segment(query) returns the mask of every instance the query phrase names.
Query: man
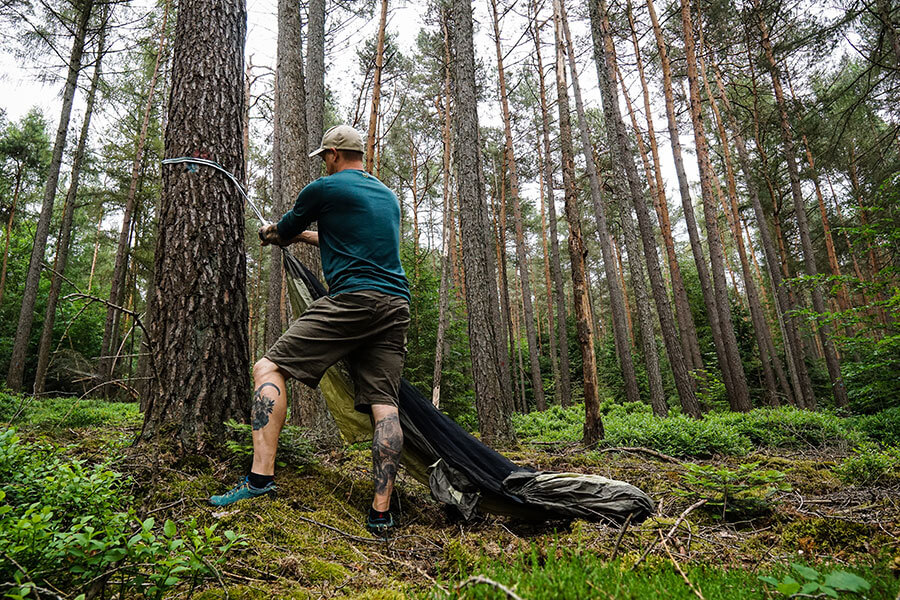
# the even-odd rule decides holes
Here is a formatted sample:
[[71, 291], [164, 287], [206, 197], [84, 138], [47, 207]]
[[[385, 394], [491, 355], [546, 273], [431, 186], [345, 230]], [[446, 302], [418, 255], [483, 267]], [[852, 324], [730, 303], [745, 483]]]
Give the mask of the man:
[[[406, 333], [409, 323], [409, 288], [399, 257], [400, 205], [395, 195], [377, 179], [363, 170], [363, 139], [354, 128], [341, 124], [326, 131], [320, 147], [309, 155], [323, 158], [327, 175], [307, 185], [299, 194], [294, 207], [278, 223], [262, 227], [258, 232], [263, 244], [285, 245], [299, 241], [320, 246], [323, 270], [330, 294], [314, 302], [253, 367], [254, 389], [251, 414], [254, 455], [250, 473], [229, 492], [209, 499], [213, 505], [222, 506], [240, 500], [274, 493], [274, 469], [278, 438], [285, 421], [287, 404], [285, 380], [289, 376], [315, 388], [326, 369], [346, 357], [356, 386], [355, 409], [371, 414], [374, 427], [372, 454], [376, 493], [365, 523], [373, 534], [385, 536], [395, 524], [389, 505], [403, 442], [397, 407], [400, 378], [406, 351]], [[318, 221], [318, 231], [304, 231], [311, 222]]]

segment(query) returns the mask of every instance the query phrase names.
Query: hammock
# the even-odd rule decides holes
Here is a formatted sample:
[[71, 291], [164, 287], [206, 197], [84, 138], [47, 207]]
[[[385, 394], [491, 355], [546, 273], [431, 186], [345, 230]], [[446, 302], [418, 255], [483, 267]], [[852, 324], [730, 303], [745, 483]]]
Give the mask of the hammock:
[[[636, 523], [650, 516], [655, 504], [645, 493], [630, 484], [595, 475], [572, 473], [540, 472], [518, 466], [471, 435], [432, 405], [420, 392], [404, 379], [399, 392], [399, 413], [404, 436], [404, 446], [401, 462], [415, 479], [428, 486], [435, 499], [456, 508], [466, 519], [470, 519], [477, 510], [532, 521], [579, 518], [595, 521], [624, 522], [630, 514]], [[348, 443], [372, 440], [372, 427], [370, 416], [355, 411], [353, 385], [345, 367], [340, 362], [325, 373], [319, 387], [341, 433]], [[327, 293], [315, 275], [285, 249], [282, 255], [294, 319], [301, 315], [313, 300]]]

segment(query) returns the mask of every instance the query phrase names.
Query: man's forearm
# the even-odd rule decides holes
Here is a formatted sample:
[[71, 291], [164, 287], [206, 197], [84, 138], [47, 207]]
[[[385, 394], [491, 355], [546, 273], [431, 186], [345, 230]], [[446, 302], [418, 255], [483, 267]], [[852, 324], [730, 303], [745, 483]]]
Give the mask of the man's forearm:
[[318, 246], [319, 244], [318, 236], [318, 232], [308, 230], [304, 231], [291, 240], [291, 243], [303, 242], [311, 245]]

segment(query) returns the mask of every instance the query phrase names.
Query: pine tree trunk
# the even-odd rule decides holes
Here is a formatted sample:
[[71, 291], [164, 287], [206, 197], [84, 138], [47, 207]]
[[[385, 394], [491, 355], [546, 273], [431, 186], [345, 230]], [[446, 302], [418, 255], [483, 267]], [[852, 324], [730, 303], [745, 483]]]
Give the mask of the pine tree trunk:
[[[651, 104], [630, 2], [628, 0], [627, 11], [641, 86], [647, 127], [647, 133], [654, 168], [652, 180], [648, 175], [648, 183], [655, 182], [656, 198], [655, 204], [658, 214], [660, 227], [668, 263], [676, 316], [682, 346], [686, 364], [690, 370], [703, 370], [703, 364], [698, 338], [675, 249], [670, 218], [661, 167], [658, 145], [653, 122]], [[634, 124], [636, 134], [639, 128]], [[623, 84], [623, 94], [627, 94]]]
[[[244, 249], [244, 217], [242, 197], [226, 177], [210, 168], [200, 167], [196, 174], [177, 166], [164, 167], [155, 264], [151, 340], [156, 386], [145, 412], [143, 439], [173, 439], [183, 454], [201, 451], [222, 439], [226, 419], [243, 420], [249, 416], [250, 366], [247, 335], [246, 256]], [[182, 0], [179, 5], [174, 45], [171, 93], [164, 155], [174, 157], [203, 152], [241, 180], [242, 169], [243, 51], [246, 28], [246, 10], [243, 0]]]
[[[325, 87], [325, 36], [326, 0], [309, 0], [308, 8], [306, 64], [306, 113], [308, 136], [307, 149], [311, 151], [319, 147], [324, 131]], [[309, 165], [309, 181], [317, 179], [322, 171], [322, 166], [320, 160], [310, 160]]]
[[[759, 0], [753, 0], [753, 6], [757, 13], [758, 25], [761, 35], [775, 94], [775, 98], [780, 120], [782, 139], [791, 185], [791, 189], [800, 238], [806, 274], [812, 278], [816, 277], [818, 273], [807, 220], [805, 204], [803, 199], [793, 139], [778, 67], [774, 55], [767, 28], [760, 11]], [[831, 328], [826, 322], [817, 323], [818, 334], [823, 350], [836, 405], [840, 407], [848, 407], [849, 401], [840, 368], [840, 364], [831, 337]], [[821, 287], [817, 282], [812, 285], [811, 292], [814, 312], [824, 316], [826, 309]]]
[[[627, 189], [622, 191], [630, 200], [637, 216], [643, 250], [663, 339], [684, 414], [697, 418], [701, 417], [701, 409], [694, 393], [694, 387], [679, 342], [674, 318], [661, 273], [651, 218], [642, 190], [626, 130], [620, 113], [615, 83], [615, 57], [605, 0], [600, 0], [599, 5], [590, 4], [591, 26], [595, 59], [603, 102], [604, 117], [608, 130], [612, 163], [620, 167]], [[635, 255], [634, 260], [641, 260]]]
[[565, 66], [564, 11], [563, 0], [553, 0], [556, 47], [556, 76], [559, 118], [562, 171], [565, 196], [565, 213], [569, 228], [568, 245], [571, 265], [576, 327], [583, 364], [583, 381], [585, 412], [583, 442], [586, 447], [593, 447], [605, 436], [599, 408], [598, 381], [593, 336], [593, 327], [586, 278], [585, 259], [586, 251], [582, 237], [578, 201], [575, 186], [574, 157]]
[[[535, 148], [537, 152], [540, 185], [541, 215], [541, 230], [544, 265], [544, 275], [546, 295], [547, 319], [547, 333], [550, 345], [550, 351], [551, 369], [555, 391], [561, 376], [559, 365], [559, 360], [553, 314], [553, 286], [550, 271], [550, 250], [549, 250], [546, 198], [553, 199], [552, 182], [546, 180], [548, 170], [545, 165], [547, 160], [542, 150], [542, 135], [539, 130], [536, 134], [536, 143]], [[558, 394], [554, 393], [555, 399], [559, 404]]]
[[[777, 357], [769, 353], [772, 346], [771, 335], [760, 300], [759, 294], [752, 275], [751, 268], [740, 227], [740, 216], [738, 206], [737, 189], [731, 157], [731, 151], [729, 141], [719, 109], [709, 83], [705, 62], [701, 55], [699, 60], [700, 72], [719, 136], [726, 172], [727, 190], [730, 203], [726, 203], [722, 197], [724, 212], [738, 251], [750, 313], [764, 378], [764, 393], [765, 403], [769, 406], [779, 406], [773, 363], [778, 361]], [[703, 43], [702, 30], [699, 30], [699, 50], [703, 53]], [[716, 190], [720, 195], [720, 188], [717, 183]]]
[[453, 25], [451, 32], [455, 57], [453, 83], [455, 114], [455, 160], [457, 172], [462, 251], [472, 367], [480, 434], [488, 444], [502, 444], [514, 440], [514, 434], [510, 420], [513, 404], [511, 391], [510, 366], [500, 343], [501, 332], [495, 261], [489, 248], [490, 228], [481, 169], [481, 156], [478, 129], [472, 13], [471, 1], [453, 0]]
[[534, 314], [527, 252], [524, 236], [519, 194], [518, 171], [515, 158], [510, 114], [500, 40], [499, 20], [497, 15], [496, 0], [491, 0], [492, 15], [499, 76], [499, 88], [506, 143], [506, 150], [516, 234], [516, 249], [519, 277], [521, 283], [524, 308], [524, 318], [530, 363], [532, 387], [537, 410], [542, 411], [546, 409], [534, 321]]
[[85, 114], [74, 158], [57, 245], [56, 255], [47, 304], [38, 353], [38, 361], [33, 392], [37, 396], [44, 392], [47, 372], [50, 361], [50, 348], [53, 336], [57, 305], [62, 285], [62, 277], [66, 269], [68, 257], [73, 219], [86, 143], [102, 68], [102, 60], [106, 50], [105, 46], [106, 26], [109, 8], [105, 6], [102, 27], [99, 34], [94, 70], [86, 100]]
[[[148, 86], [141, 127], [132, 163], [129, 186], [116, 253], [109, 298], [109, 302], [114, 305], [121, 305], [123, 299], [127, 265], [130, 253], [132, 226], [138, 184], [140, 177], [149, 125], [160, 67], [163, 60], [170, 3], [166, 2], [160, 29], [158, 49], [153, 72]], [[112, 356], [117, 343], [117, 330], [118, 310], [108, 307], [101, 346], [101, 357], [98, 367], [98, 375], [103, 379], [112, 379]]]
[[[505, 153], [502, 157], [504, 165], [500, 172], [496, 174], [496, 164], [494, 169], [496, 178], [495, 193], [491, 197], [496, 259], [499, 269], [500, 313], [500, 329], [501, 333], [499, 342], [503, 352], [507, 352], [510, 362], [512, 382], [516, 380], [515, 350], [513, 334], [506, 251], [506, 240], [505, 233], [507, 228], [505, 207], [506, 203], [505, 193]], [[495, 194], [498, 189], [500, 194], [499, 207]], [[513, 396], [513, 407], [517, 401]]]
[[81, 0], [77, 6], [77, 19], [73, 43], [68, 63], [67, 77], [63, 93], [62, 107], [44, 192], [43, 200], [25, 284], [19, 318], [10, 360], [10, 365], [7, 377], [7, 386], [14, 391], [22, 391], [26, 358], [34, 316], [34, 309], [38, 292], [43, 261], [52, 218], [52, 214], [67, 135], [69, 121], [84, 50], [87, 30], [95, 0]]
[[[568, 352], [568, 338], [565, 291], [562, 275], [555, 201], [553, 185], [552, 155], [550, 141], [550, 123], [542, 56], [540, 48], [539, 25], [535, 24], [534, 31], [541, 105], [542, 133], [544, 164], [544, 178], [546, 182], [546, 193], [550, 235], [550, 271], [555, 291], [555, 301], [557, 345], [559, 361], [559, 376], [556, 380], [556, 400], [563, 408], [572, 404], [571, 388], [571, 371]], [[548, 311], [552, 313], [554, 309], [548, 305]]]
[[[763, 210], [751, 171], [749, 155], [743, 139], [740, 135], [733, 112], [728, 104], [721, 81], [719, 81], [720, 93], [732, 123], [741, 166], [750, 195], [759, 231], [778, 308], [778, 316], [782, 326], [785, 352], [790, 369], [794, 395], [796, 405], [802, 408], [815, 409], [816, 402], [804, 357], [804, 351], [797, 325], [793, 318], [789, 316], [793, 308], [790, 291], [783, 279], [785, 261], [783, 251], [779, 251], [771, 237], [766, 216]], [[757, 103], [759, 98], [751, 58], [750, 62], [752, 89], [754, 101], [752, 113], [754, 125], [754, 137], [760, 156], [768, 190], [773, 202], [777, 202], [773, 186], [768, 175], [767, 157], [761, 142]], [[780, 243], [781, 237], [776, 220], [776, 236]]]
[[373, 172], [375, 156], [375, 150], [379, 121], [379, 112], [381, 93], [381, 79], [384, 61], [384, 53], [385, 35], [388, 7], [388, 0], [381, 0], [381, 11], [379, 25], [375, 58], [373, 90], [370, 112], [366, 150], [366, 170], [371, 173]]
[[16, 171], [13, 197], [10, 210], [9, 218], [6, 225], [4, 249], [2, 268], [0, 271], [0, 306], [2, 306], [6, 283], [9, 253], [13, 223], [20, 193], [22, 180], [23, 176], [24, 166], [20, 165]]
[[667, 50], [660, 25], [655, 10], [653, 0], [647, 0], [647, 5], [661, 61], [668, 128], [684, 217], [705, 306], [718, 363], [725, 384], [729, 392], [734, 386], [723, 335], [723, 328], [710, 275], [702, 245], [684, 165], [675, 109], [672, 76]]
[[[601, 186], [593, 154], [590, 138], [590, 132], [585, 113], [572, 42], [565, 19], [563, 23], [566, 35], [566, 44], [578, 118], [581, 144], [588, 175], [592, 200], [609, 294], [615, 347], [625, 387], [627, 402], [640, 402], [640, 397], [633, 359], [632, 348], [628, 331], [628, 319], [623, 288], [617, 275], [615, 261], [606, 213], [606, 202], [602, 195]], [[659, 417], [668, 414], [665, 399], [661, 396], [661, 378], [658, 383], [660, 395], [652, 394], [654, 411]], [[648, 339], [655, 347], [655, 338], [651, 324]], [[655, 350], [652, 354], [656, 367], [656, 376], [660, 376]]]
[[690, 106], [700, 175], [701, 195], [707, 232], [707, 243], [709, 248], [713, 286], [726, 359], [730, 375], [725, 381], [730, 407], [736, 411], [749, 411], [752, 407], [745, 375], [732, 323], [730, 304], [724, 266], [724, 251], [718, 225], [718, 212], [714, 203], [711, 179], [713, 175], [711, 170], [701, 113], [701, 106], [691, 14], [689, 0], [681, 0], [682, 25], [685, 43], [685, 54], [690, 94]]
[[443, 156], [442, 168], [443, 192], [442, 249], [440, 254], [441, 270], [441, 277], [439, 289], [439, 314], [432, 388], [432, 403], [437, 409], [440, 405], [441, 384], [444, 353], [449, 350], [446, 338], [446, 332], [450, 324], [449, 296], [452, 273], [452, 233], [455, 227], [452, 212], [452, 191], [450, 187], [451, 153], [451, 85], [448, 26], [446, 7], [441, 12], [441, 23], [444, 43], [443, 86], [443, 121], [442, 134]]

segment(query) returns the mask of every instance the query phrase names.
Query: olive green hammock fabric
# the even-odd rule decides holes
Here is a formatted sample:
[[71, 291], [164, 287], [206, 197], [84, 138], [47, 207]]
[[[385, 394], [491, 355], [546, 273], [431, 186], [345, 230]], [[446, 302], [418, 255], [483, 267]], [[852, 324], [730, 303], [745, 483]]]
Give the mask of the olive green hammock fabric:
[[[404, 379], [400, 389], [399, 412], [404, 435], [404, 448], [401, 461], [412, 476], [429, 487], [435, 499], [457, 508], [467, 520], [478, 510], [533, 521], [576, 518], [598, 521], [622, 522], [631, 514], [633, 521], [640, 521], [651, 515], [654, 509], [653, 501], [642, 491], [627, 483], [589, 474], [538, 472], [516, 465], [469, 434], [436, 408]], [[320, 387], [329, 410], [347, 443], [372, 440], [372, 427], [370, 417], [354, 410], [353, 385], [346, 369], [339, 363], [328, 370], [320, 382]], [[318, 279], [285, 249], [283, 255], [287, 285], [294, 318], [303, 313], [312, 301], [326, 293]]]

